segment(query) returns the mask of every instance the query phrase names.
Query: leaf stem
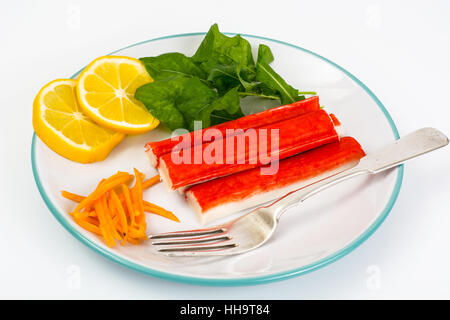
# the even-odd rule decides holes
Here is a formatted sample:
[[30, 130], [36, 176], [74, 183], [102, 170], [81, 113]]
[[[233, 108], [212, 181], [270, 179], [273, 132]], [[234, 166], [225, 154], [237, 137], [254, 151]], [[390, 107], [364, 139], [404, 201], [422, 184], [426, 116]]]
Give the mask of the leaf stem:
[[311, 91], [298, 91], [299, 96], [300, 95], [302, 94], [315, 95], [317, 94], [317, 92]]
[[277, 96], [276, 96], [260, 94], [259, 93], [245, 92], [239, 92], [239, 95], [244, 96], [255, 96], [263, 98], [275, 100], [279, 100], [281, 98]]

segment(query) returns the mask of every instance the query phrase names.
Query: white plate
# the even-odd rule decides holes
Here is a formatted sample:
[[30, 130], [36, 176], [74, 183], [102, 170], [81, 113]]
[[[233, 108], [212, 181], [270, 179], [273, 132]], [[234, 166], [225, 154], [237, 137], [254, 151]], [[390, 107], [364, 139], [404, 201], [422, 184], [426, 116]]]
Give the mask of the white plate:
[[[34, 135], [32, 145], [32, 162], [36, 183], [43, 198], [52, 213], [65, 228], [89, 247], [118, 263], [148, 274], [174, 280], [200, 284], [237, 285], [255, 284], [287, 278], [314, 270], [336, 260], [356, 248], [380, 225], [391, 209], [400, 189], [403, 173], [403, 166], [372, 177], [357, 178], [323, 192], [283, 215], [277, 232], [269, 242], [259, 249], [239, 256], [203, 258], [169, 258], [154, 251], [149, 242], [138, 245], [125, 245], [110, 249], [99, 238], [76, 225], [67, 213], [73, 209], [74, 203], [61, 197], [61, 189], [81, 194], [88, 194], [99, 180], [121, 170], [131, 172], [134, 166], [149, 176], [157, 172], [150, 166], [144, 152], [144, 143], [168, 137], [168, 131], [158, 129], [143, 135], [128, 137], [102, 162], [86, 165], [69, 161], [53, 152]], [[275, 56], [273, 68], [297, 89], [317, 91], [322, 105], [326, 106], [327, 111], [335, 113], [345, 127], [348, 135], [354, 136], [368, 153], [398, 138], [398, 133], [392, 120], [383, 105], [368, 88], [352, 75], [334, 63], [310, 51], [281, 41], [244, 34], [255, 50], [260, 42], [269, 45]], [[199, 227], [198, 222], [180, 194], [166, 192], [164, 185], [160, 184], [145, 191], [144, 198], [173, 211], [183, 223], [176, 223], [155, 215], [148, 216], [148, 234]], [[114, 52], [114, 54], [136, 57], [153, 56], [174, 51], [192, 55], [205, 35], [199, 33], [168, 36], [139, 43]]]

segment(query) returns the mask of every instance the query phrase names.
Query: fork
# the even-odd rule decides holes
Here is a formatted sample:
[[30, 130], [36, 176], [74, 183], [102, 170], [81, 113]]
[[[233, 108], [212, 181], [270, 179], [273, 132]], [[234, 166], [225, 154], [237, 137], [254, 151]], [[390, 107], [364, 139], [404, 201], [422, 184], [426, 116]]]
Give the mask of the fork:
[[150, 237], [153, 246], [160, 252], [170, 256], [209, 256], [241, 254], [259, 247], [268, 241], [274, 233], [281, 215], [287, 210], [312, 196], [329, 187], [356, 176], [367, 174], [375, 174], [397, 166], [410, 159], [445, 146], [449, 143], [448, 138], [438, 130], [431, 128], [422, 128], [401, 138], [379, 150], [362, 158], [357, 165], [349, 169], [320, 180], [300, 189], [291, 192], [267, 206], [263, 206], [255, 209], [246, 214], [231, 221], [209, 228], [171, 232], [152, 235]]

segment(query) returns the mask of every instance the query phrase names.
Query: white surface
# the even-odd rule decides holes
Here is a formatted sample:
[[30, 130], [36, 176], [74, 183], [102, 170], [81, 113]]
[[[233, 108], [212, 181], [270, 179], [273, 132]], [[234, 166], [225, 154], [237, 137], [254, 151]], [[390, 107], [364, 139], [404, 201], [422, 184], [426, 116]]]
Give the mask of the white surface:
[[450, 22], [447, 18], [450, 11], [450, 4], [445, 1], [434, 1], [432, 5], [417, 1], [348, 1], [344, 4], [331, 1], [304, 2], [300, 1], [264, 1], [252, 2], [232, 1], [216, 3], [201, 1], [134, 2], [125, 6], [120, 1], [20, 2], [2, 4], [0, 24], [2, 29], [1, 90], [1, 104], [4, 111], [0, 121], [2, 183], [0, 187], [3, 236], [0, 246], [3, 257], [0, 267], [0, 298], [118, 298], [180, 299], [185, 298], [231, 299], [368, 298], [450, 298], [449, 204], [450, 148], [443, 149], [406, 165], [402, 190], [393, 211], [374, 235], [352, 253], [335, 263], [307, 275], [280, 282], [250, 287], [204, 287], [166, 281], [146, 276], [117, 265], [88, 249], [64, 230], [48, 211], [35, 187], [30, 165], [31, 119], [32, 101], [40, 86], [55, 78], [69, 76], [94, 58], [121, 47], [143, 40], [175, 33], [206, 31], [212, 22], [218, 22], [222, 31], [250, 33], [278, 39], [299, 45], [325, 56], [350, 71], [372, 89], [389, 110], [402, 135], [420, 127], [433, 126], [449, 135], [448, 85], [450, 81]]

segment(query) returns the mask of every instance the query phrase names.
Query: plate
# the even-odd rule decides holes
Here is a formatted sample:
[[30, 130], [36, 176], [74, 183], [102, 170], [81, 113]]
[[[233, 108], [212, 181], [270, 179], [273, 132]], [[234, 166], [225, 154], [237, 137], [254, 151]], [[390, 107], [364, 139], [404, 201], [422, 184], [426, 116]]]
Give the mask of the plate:
[[[51, 212], [66, 230], [90, 248], [111, 260], [135, 270], [166, 279], [206, 285], [245, 285], [262, 283], [284, 279], [304, 274], [322, 267], [346, 255], [366, 240], [380, 225], [391, 210], [399, 192], [403, 175], [403, 166], [371, 177], [359, 177], [324, 191], [285, 213], [273, 238], [262, 247], [245, 254], [227, 257], [185, 258], [167, 257], [156, 252], [147, 241], [138, 246], [126, 245], [111, 249], [106, 246], [101, 239], [76, 225], [67, 213], [73, 209], [74, 203], [60, 196], [61, 189], [85, 195], [92, 190], [100, 179], [108, 176], [119, 170], [131, 172], [134, 166], [149, 176], [157, 173], [149, 164], [144, 151], [144, 144], [149, 141], [167, 138], [170, 134], [167, 130], [159, 129], [137, 136], [129, 136], [102, 162], [86, 165], [73, 162], [57, 155], [34, 135], [32, 143], [32, 167], [38, 189]], [[273, 68], [289, 82], [301, 90], [316, 90], [327, 111], [336, 114], [345, 127], [347, 134], [356, 138], [368, 153], [398, 138], [398, 132], [387, 110], [375, 95], [360, 81], [346, 70], [324, 57], [303, 48], [277, 40], [251, 35], [240, 34], [249, 41], [255, 50], [260, 42], [269, 45], [275, 56]], [[195, 215], [189, 208], [180, 194], [168, 192], [161, 183], [145, 191], [144, 198], [172, 211], [181, 219], [181, 223], [176, 223], [155, 215], [148, 216], [148, 234], [200, 227]], [[144, 41], [110, 53], [134, 57], [153, 56], [174, 51], [192, 55], [204, 37], [204, 33], [175, 35]], [[246, 106], [248, 112], [257, 111], [251, 103]]]

